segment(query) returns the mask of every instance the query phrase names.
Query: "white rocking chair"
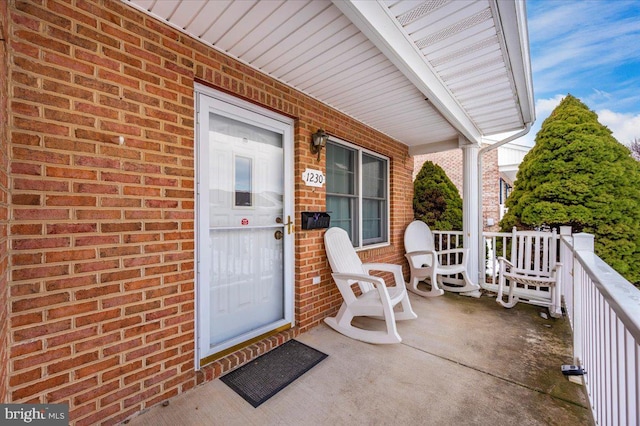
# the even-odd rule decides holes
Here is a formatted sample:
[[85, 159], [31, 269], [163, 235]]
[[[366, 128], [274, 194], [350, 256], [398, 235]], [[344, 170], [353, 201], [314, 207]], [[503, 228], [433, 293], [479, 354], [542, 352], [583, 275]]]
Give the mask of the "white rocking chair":
[[[479, 296], [479, 286], [471, 282], [467, 276], [466, 257], [469, 250], [462, 248], [436, 251], [434, 237], [430, 229], [426, 223], [416, 220], [407, 227], [404, 233], [405, 255], [409, 263], [411, 274], [408, 290], [424, 297], [432, 297], [442, 295], [444, 290], [463, 293], [470, 292]], [[442, 277], [455, 274], [462, 274], [464, 285], [459, 286], [443, 283]], [[455, 263], [444, 265], [439, 262], [439, 256], [447, 256], [447, 259], [457, 259], [461, 253], [460, 263]], [[428, 278], [432, 289], [427, 291], [418, 288], [419, 282]]]
[[[351, 338], [365, 342], [379, 344], [401, 343], [401, 338], [397, 331], [396, 320], [404, 320], [417, 318], [411, 307], [400, 265], [375, 263], [363, 264], [357, 254], [346, 232], [342, 228], [332, 227], [324, 235], [325, 247], [328, 259], [332, 269], [332, 275], [343, 298], [343, 302], [336, 317], [329, 317], [325, 319], [326, 323], [335, 330]], [[368, 330], [352, 326], [352, 319], [357, 316], [365, 316], [384, 320], [386, 324], [386, 331], [376, 330]], [[371, 270], [393, 272], [395, 287], [387, 287], [383, 279], [369, 274]], [[362, 294], [357, 296], [352, 287], [357, 283]], [[400, 303], [402, 311], [394, 312], [394, 307]]]
[[[531, 231], [517, 231], [515, 226], [512, 231], [511, 248], [511, 261], [503, 257], [498, 258], [500, 270], [497, 302], [507, 308], [511, 308], [521, 301], [536, 305], [548, 307], [550, 315], [554, 317], [561, 317], [561, 272], [562, 264], [557, 261], [557, 234], [555, 230], [551, 232]], [[503, 301], [505, 291], [507, 295], [507, 302]]]

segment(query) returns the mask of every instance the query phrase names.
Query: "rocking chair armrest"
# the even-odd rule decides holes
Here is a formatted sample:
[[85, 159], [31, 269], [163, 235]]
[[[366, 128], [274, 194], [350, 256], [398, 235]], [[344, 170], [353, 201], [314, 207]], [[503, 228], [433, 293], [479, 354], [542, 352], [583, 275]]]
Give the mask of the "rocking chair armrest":
[[557, 262], [551, 270], [551, 276], [553, 277], [562, 269], [563, 265], [561, 262]]
[[[332, 273], [332, 276], [337, 285], [346, 305], [350, 305], [357, 303], [358, 297], [351, 286], [356, 282], [365, 282], [371, 284], [375, 288], [370, 291], [376, 291], [380, 296], [380, 300], [389, 300], [389, 295], [386, 287], [385, 282], [382, 278], [366, 274], [350, 273]], [[360, 284], [358, 284], [364, 293], [365, 292]]]
[[469, 252], [469, 249], [465, 248], [458, 248], [456, 249], [450, 249], [438, 251], [436, 253], [439, 255], [447, 254], [462, 253], [465, 255]]
[[504, 275], [507, 271], [507, 269], [512, 270], [515, 268], [515, 265], [509, 261], [509, 260], [504, 257], [501, 256], [497, 258], [499, 268], [498, 268], [501, 279], [502, 279]]
[[406, 288], [406, 284], [404, 280], [402, 266], [397, 264], [381, 263], [365, 263], [361, 265], [367, 273], [371, 271], [376, 271], [389, 272], [393, 274], [394, 277], [395, 287]]
[[416, 256], [430, 255], [431, 256], [435, 259], [437, 259], [438, 252], [434, 250], [417, 250], [419, 251], [406, 252], [405, 256], [410, 259]]
[[511, 267], [515, 266], [509, 260], [504, 257], [499, 256], [497, 259], [499, 263], [503, 263], [503, 262], [507, 264], [507, 266]]
[[398, 288], [406, 288], [406, 284], [404, 281], [404, 274], [402, 271], [402, 266], [398, 265], [394, 263], [363, 263], [362, 267], [367, 273], [371, 271], [375, 271], [390, 272], [393, 274], [393, 278], [394, 284], [389, 284], [390, 286], [393, 285]]
[[440, 251], [436, 251], [439, 256], [446, 255], [457, 254], [461, 253], [462, 255], [462, 259], [461, 259], [459, 264], [461, 264], [466, 265], [467, 263], [466, 259], [469, 252], [469, 248], [458, 248], [454, 249], [449, 249]]
[[387, 263], [363, 263], [362, 266], [366, 272], [373, 271], [394, 272], [398, 270], [402, 271], [402, 267], [400, 265]]
[[375, 285], [384, 285], [384, 281], [382, 278], [366, 274], [348, 273], [332, 273], [333, 279], [342, 280], [363, 281], [371, 283]]

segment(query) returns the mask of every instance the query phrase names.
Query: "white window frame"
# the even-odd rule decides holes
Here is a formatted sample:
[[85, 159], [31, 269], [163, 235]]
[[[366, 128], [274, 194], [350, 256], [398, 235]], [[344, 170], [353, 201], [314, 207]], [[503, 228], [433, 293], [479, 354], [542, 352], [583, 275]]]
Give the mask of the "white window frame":
[[[356, 250], [367, 250], [380, 247], [385, 247], [390, 245], [390, 217], [391, 205], [390, 182], [390, 158], [378, 153], [331, 136], [328, 142], [356, 151], [357, 155], [356, 164], [356, 183], [357, 187], [355, 196], [357, 200], [357, 205], [355, 214], [357, 215], [356, 221], [358, 245], [354, 245]], [[363, 153], [384, 161], [386, 165], [385, 176], [386, 207], [385, 216], [385, 222], [386, 241], [364, 245], [363, 234], [363, 194], [362, 165]], [[326, 197], [332, 196], [327, 189]], [[329, 178], [327, 172], [327, 179]]]

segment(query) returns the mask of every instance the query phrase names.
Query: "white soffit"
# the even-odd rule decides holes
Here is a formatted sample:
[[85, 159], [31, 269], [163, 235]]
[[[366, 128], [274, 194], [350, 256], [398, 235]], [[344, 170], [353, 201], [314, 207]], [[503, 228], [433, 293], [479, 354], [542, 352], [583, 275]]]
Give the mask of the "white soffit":
[[337, 109], [409, 146], [412, 154], [457, 148], [460, 135], [476, 144], [482, 136], [524, 128], [527, 121], [533, 121], [532, 93], [524, 8], [520, 1], [471, 0], [391, 0], [387, 1], [271, 0], [122, 0], [127, 3], [258, 70]]

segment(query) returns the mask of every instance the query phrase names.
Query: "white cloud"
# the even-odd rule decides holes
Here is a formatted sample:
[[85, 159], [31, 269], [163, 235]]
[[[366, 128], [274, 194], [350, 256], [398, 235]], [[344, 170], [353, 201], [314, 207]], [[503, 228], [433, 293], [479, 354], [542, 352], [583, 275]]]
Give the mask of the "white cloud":
[[536, 100], [535, 105], [536, 111], [537, 121], [543, 120], [558, 106], [560, 102], [564, 99], [565, 95], [558, 94], [553, 97], [546, 99], [540, 99]]
[[636, 138], [640, 139], [640, 114], [619, 113], [606, 109], [595, 112], [598, 114], [599, 122], [609, 128], [613, 132], [613, 136], [621, 143], [628, 145]]

